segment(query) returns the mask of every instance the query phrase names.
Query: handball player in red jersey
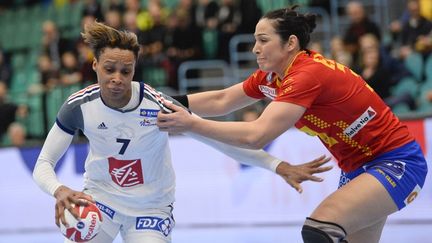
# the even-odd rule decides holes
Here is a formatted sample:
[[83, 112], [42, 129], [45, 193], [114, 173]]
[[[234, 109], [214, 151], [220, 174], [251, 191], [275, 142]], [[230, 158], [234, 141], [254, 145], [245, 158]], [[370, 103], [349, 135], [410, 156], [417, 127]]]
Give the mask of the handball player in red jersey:
[[275, 10], [264, 15], [256, 25], [255, 36], [256, 42], [253, 49], [259, 68], [248, 78], [242, 82], [222, 90], [205, 92], [184, 96], [182, 102], [188, 106], [190, 110], [200, 116], [217, 116], [232, 112], [267, 97], [272, 100], [257, 120], [248, 122], [224, 122], [203, 119], [192, 115], [183, 109], [171, 104], [166, 105], [177, 112], [169, 114], [158, 113], [158, 124], [161, 131], [179, 132], [190, 131], [226, 143], [246, 148], [261, 148], [293, 126], [309, 135], [318, 137], [336, 159], [341, 170], [339, 189], [323, 200], [305, 221], [302, 230], [302, 236], [305, 243], [328, 242], [373, 243], [379, 241], [387, 216], [402, 209], [414, 200], [423, 186], [427, 172], [427, 164], [418, 143], [385, 103], [361, 77], [347, 67], [307, 49], [311, 33], [315, 27], [315, 15], [298, 13], [294, 7]]

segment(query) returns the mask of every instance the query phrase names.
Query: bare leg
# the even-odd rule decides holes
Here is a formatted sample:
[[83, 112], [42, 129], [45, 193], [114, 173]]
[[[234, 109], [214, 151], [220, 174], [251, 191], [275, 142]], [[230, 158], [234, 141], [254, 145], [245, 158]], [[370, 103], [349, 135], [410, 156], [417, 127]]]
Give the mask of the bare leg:
[[[387, 216], [399, 210], [385, 188], [376, 178], [369, 174], [365, 173], [357, 177], [341, 188], [336, 191], [328, 197], [316, 208], [311, 217], [318, 220], [337, 223], [343, 227], [349, 236], [363, 229], [376, 227], [380, 223], [384, 223]], [[380, 236], [383, 227], [377, 228], [377, 231], [371, 231], [371, 237], [376, 238]], [[363, 237], [363, 242], [373, 242], [371, 238], [367, 238]]]
[[380, 239], [383, 228], [387, 218], [386, 218], [373, 225], [369, 226], [354, 233], [348, 235], [347, 239], [349, 243], [363, 243], [365, 239], [368, 239], [368, 243], [378, 243]]

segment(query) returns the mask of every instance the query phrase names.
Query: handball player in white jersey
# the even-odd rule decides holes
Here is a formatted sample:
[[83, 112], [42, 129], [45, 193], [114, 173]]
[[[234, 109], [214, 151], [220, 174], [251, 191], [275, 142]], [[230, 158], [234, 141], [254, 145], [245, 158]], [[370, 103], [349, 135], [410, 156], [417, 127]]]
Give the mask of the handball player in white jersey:
[[[96, 22], [86, 26], [83, 35], [84, 41], [91, 47], [94, 53], [93, 69], [97, 74], [98, 84], [92, 85], [70, 96], [61, 107], [56, 120], [47, 137], [36, 164], [33, 174], [34, 179], [41, 189], [55, 197], [55, 224], [65, 223], [64, 209], [70, 210], [72, 204], [84, 205], [89, 202], [95, 202], [103, 214], [103, 222], [99, 234], [89, 242], [98, 243], [108, 243], [114, 241], [119, 231], [125, 243], [160, 243], [171, 242], [171, 232], [175, 223], [172, 215], [175, 189], [175, 176], [171, 161], [167, 132], [160, 131], [156, 125], [157, 112], [172, 112], [162, 104], [167, 101], [179, 103], [173, 98], [163, 95], [144, 83], [132, 81], [139, 49], [136, 35], [130, 32], [117, 30], [100, 23]], [[305, 180], [322, 181], [313, 174], [329, 170], [331, 166], [321, 166], [329, 160], [323, 156], [305, 164], [291, 165], [269, 155], [262, 150], [251, 150], [234, 147], [192, 134], [187, 134], [212, 146], [239, 161], [243, 163], [268, 169], [278, 174], [290, 185], [301, 193], [300, 183]], [[90, 148], [85, 164], [84, 185], [83, 191], [74, 191], [57, 180], [54, 167], [69, 146], [77, 130], [81, 130], [88, 139]], [[158, 223], [154, 224], [144, 223], [149, 221]]]

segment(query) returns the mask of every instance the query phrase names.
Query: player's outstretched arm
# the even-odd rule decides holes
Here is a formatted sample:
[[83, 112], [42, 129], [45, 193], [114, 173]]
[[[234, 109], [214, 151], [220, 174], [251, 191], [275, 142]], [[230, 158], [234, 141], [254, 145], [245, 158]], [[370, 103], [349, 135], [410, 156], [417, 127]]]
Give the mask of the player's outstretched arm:
[[276, 173], [282, 177], [287, 183], [300, 193], [302, 192], [301, 182], [308, 180], [319, 182], [323, 181], [323, 179], [316, 176], [314, 174], [325, 172], [333, 168], [330, 166], [323, 166], [330, 161], [330, 157], [321, 156], [307, 163], [296, 165], [292, 165], [273, 156], [261, 149], [258, 150], [241, 148], [220, 142], [191, 132], [184, 133], [185, 134], [216, 149], [243, 164], [264, 168]]
[[297, 191], [301, 194], [303, 190], [300, 184], [304, 181], [310, 180], [311, 181], [320, 182], [324, 180], [319, 177], [315, 176], [315, 174], [325, 172], [330, 170], [333, 166], [322, 166], [332, 159], [323, 155], [318, 158], [314, 159], [314, 160], [303, 164], [295, 165], [290, 165], [289, 163], [283, 162], [278, 165], [275, 172], [279, 175], [290, 185]]

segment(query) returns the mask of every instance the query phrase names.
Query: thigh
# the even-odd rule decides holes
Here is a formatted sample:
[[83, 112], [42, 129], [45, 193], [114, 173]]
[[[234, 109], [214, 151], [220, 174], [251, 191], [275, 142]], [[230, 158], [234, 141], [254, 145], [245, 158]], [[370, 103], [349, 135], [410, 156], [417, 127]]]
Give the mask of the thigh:
[[398, 209], [396, 205], [384, 186], [373, 176], [367, 173], [363, 173], [351, 181], [346, 185], [336, 191], [326, 198], [314, 211], [311, 216], [313, 218], [319, 220], [337, 223], [343, 227], [349, 235], [367, 227], [374, 225]]
[[381, 233], [385, 224], [387, 217], [383, 219], [372, 225], [358, 231], [354, 233], [348, 235], [346, 238], [349, 243], [362, 243], [367, 239], [368, 239], [368, 243], [378, 243], [380, 239], [381, 235]]

